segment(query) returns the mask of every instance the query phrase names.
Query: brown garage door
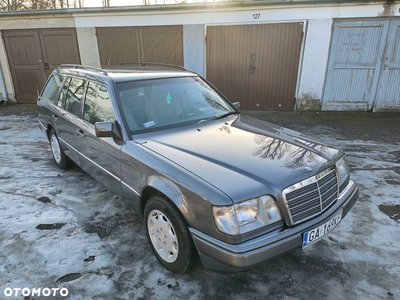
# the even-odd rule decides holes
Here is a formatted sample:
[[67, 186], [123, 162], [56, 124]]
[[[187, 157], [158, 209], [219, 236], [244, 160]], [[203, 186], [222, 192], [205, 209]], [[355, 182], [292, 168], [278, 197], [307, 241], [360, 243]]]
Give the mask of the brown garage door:
[[36, 103], [37, 95], [37, 91], [41, 90], [47, 78], [53, 69], [57, 68], [60, 64], [69, 63], [80, 63], [80, 59], [75, 29], [48, 29], [46, 30], [11, 30], [3, 31], [6, 49], [12, 75], [17, 101], [20, 103]]
[[241, 102], [241, 109], [258, 110], [294, 110], [295, 96], [299, 63], [303, 34], [303, 23], [286, 23], [281, 24], [240, 25], [230, 26], [207, 26], [206, 51], [206, 68], [207, 78], [223, 93], [233, 102]]
[[118, 66], [122, 63], [131, 62], [153, 62], [180, 65], [183, 65], [183, 31], [182, 26], [150, 26], [148, 27], [124, 27], [102, 28], [96, 28], [100, 59], [102, 67], [113, 66]]

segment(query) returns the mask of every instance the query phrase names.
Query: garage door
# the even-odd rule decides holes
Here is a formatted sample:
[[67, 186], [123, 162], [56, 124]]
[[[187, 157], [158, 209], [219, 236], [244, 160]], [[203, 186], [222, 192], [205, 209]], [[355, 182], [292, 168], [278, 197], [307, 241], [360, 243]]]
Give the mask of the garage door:
[[400, 109], [400, 88], [399, 84], [400, 78], [400, 21], [396, 20], [381, 19], [372, 21], [338, 21], [334, 23], [333, 33], [327, 74], [323, 98], [323, 110], [345, 110], [380, 111]]
[[392, 20], [390, 25], [384, 58], [383, 67], [378, 86], [377, 96], [375, 102], [374, 111], [385, 111], [400, 110], [400, 38], [400, 20]]
[[36, 103], [37, 98], [37, 94], [42, 88], [49, 74], [61, 64], [70, 63], [80, 64], [80, 59], [75, 29], [57, 29], [53, 30], [49, 29], [47, 30], [8, 30], [3, 32], [7, 54], [12, 76], [17, 101], [20, 103]]
[[233, 102], [241, 102], [241, 109], [258, 110], [286, 110], [290, 111], [294, 109], [299, 62], [303, 35], [303, 23], [287, 23], [281, 24], [240, 25], [230, 26], [207, 26], [206, 47], [206, 69], [207, 79], [212, 83]]
[[102, 67], [113, 66], [118, 66], [122, 63], [133, 62], [153, 62], [178, 65], [183, 66], [183, 26], [150, 26], [148, 27], [120, 27], [96, 28], [100, 59]]

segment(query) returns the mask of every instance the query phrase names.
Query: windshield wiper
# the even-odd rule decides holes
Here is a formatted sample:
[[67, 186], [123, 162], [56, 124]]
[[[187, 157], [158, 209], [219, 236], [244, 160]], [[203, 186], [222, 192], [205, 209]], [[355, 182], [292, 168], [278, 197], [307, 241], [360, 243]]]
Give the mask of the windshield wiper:
[[227, 112], [219, 114], [214, 115], [214, 118], [217, 119], [225, 118], [225, 117], [235, 114], [240, 114], [240, 112], [236, 111], [231, 111]]

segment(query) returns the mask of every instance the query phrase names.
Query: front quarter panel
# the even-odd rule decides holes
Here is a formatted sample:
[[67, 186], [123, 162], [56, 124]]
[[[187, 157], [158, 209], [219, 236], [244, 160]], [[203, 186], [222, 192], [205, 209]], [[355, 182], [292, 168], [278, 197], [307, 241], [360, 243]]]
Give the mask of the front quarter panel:
[[146, 196], [149, 190], [162, 194], [173, 202], [178, 208], [188, 223], [189, 226], [215, 237], [230, 241], [230, 237], [221, 237], [215, 226], [211, 211], [212, 204], [223, 205], [228, 205], [232, 204], [231, 199], [226, 195], [204, 181], [176, 164], [133, 141], [131, 141], [122, 147], [121, 158], [122, 162], [121, 167], [122, 190], [123, 196], [133, 207], [135, 211], [142, 215], [146, 201], [142, 196]]

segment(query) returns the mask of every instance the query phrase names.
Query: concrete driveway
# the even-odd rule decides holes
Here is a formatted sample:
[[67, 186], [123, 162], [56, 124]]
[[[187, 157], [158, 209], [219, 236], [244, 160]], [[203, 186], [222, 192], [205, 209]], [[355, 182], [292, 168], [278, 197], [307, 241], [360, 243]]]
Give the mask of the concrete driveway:
[[246, 272], [227, 276], [208, 271], [199, 266], [189, 274], [181, 275], [171, 274], [160, 265], [147, 243], [142, 220], [129, 209], [120, 198], [116, 197], [78, 168], [60, 170], [52, 161], [49, 144], [39, 129], [34, 106], [0, 107], [0, 299], [239, 299], [400, 299], [400, 114], [338, 113], [248, 113], [317, 137], [322, 141], [346, 150], [352, 169], [352, 179], [360, 185], [360, 197], [350, 213], [330, 236], [304, 250], [298, 250], [262, 264]]

